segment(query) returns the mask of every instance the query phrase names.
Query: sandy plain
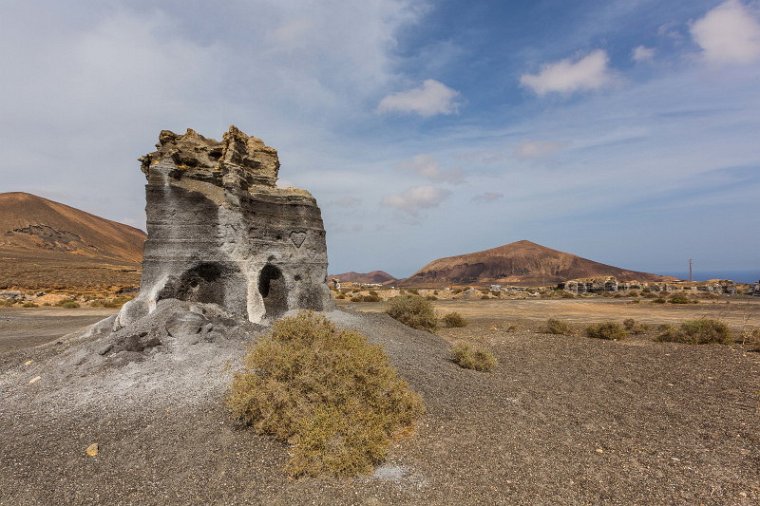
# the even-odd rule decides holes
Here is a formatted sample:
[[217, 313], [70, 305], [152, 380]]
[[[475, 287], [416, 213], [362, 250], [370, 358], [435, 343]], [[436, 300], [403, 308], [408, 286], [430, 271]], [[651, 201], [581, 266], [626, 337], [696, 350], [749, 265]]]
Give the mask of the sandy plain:
[[[126, 391], [124, 398], [69, 406], [46, 375], [59, 355], [76, 344], [58, 336], [114, 310], [0, 309], [0, 342], [15, 343], [0, 355], [3, 403], [0, 407], [0, 504], [571, 504], [756, 504], [760, 503], [760, 355], [738, 345], [695, 346], [654, 342], [647, 335], [618, 342], [543, 334], [541, 327], [548, 316], [566, 319], [580, 328], [587, 322], [631, 317], [653, 325], [702, 316], [721, 317], [737, 330], [743, 325], [760, 326], [760, 301], [748, 300], [680, 306], [601, 299], [582, 300], [438, 301], [439, 312], [460, 311], [470, 322], [464, 329], [440, 329], [437, 335], [411, 330], [380, 313], [383, 305], [370, 303], [345, 304], [332, 318], [358, 329], [385, 348], [396, 368], [425, 399], [428, 410], [415, 435], [394, 446], [386, 464], [372, 475], [343, 480], [323, 479], [288, 480], [282, 471], [288, 450], [278, 443], [234, 426], [222, 405], [224, 389], [218, 386], [182, 401], [158, 390], [148, 399]], [[448, 359], [448, 343], [457, 340], [475, 341], [493, 350], [500, 362], [493, 373], [480, 373], [459, 368]], [[99, 443], [100, 455], [90, 458], [84, 451], [91, 442]], [[37, 374], [43, 379], [28, 384]]]

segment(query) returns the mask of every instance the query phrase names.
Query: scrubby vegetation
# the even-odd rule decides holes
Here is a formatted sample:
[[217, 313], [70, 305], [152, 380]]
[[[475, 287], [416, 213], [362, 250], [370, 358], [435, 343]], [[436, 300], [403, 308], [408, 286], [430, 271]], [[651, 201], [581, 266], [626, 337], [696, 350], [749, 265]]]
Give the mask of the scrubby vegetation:
[[459, 328], [467, 326], [467, 321], [460, 313], [456, 312], [450, 312], [441, 318], [442, 322], [449, 327], [455, 327]]
[[621, 340], [627, 337], [627, 332], [623, 326], [616, 322], [612, 322], [610, 321], [591, 325], [586, 328], [586, 333], [587, 337], [608, 340]]
[[72, 309], [79, 308], [80, 304], [75, 301], [69, 300], [67, 301], [63, 301], [60, 303], [56, 305], [58, 305], [63, 308], [68, 309]]
[[454, 345], [452, 351], [453, 361], [462, 368], [471, 369], [483, 372], [491, 371], [497, 364], [497, 358], [489, 351], [478, 348], [468, 343], [461, 342]]
[[670, 297], [667, 301], [673, 304], [683, 304], [698, 303], [698, 301], [691, 299], [683, 294], [675, 294]]
[[389, 300], [389, 306], [386, 312], [393, 318], [413, 328], [424, 330], [432, 331], [437, 328], [437, 321], [432, 304], [419, 295], [400, 295]]
[[748, 330], [743, 332], [740, 339], [741, 345], [750, 351], [756, 352], [760, 352], [760, 328], [750, 331]]
[[373, 295], [371, 293], [368, 295], [361, 295], [359, 294], [352, 297], [351, 300], [353, 302], [379, 302], [382, 300], [381, 299], [377, 294]]
[[132, 297], [119, 296], [114, 298], [108, 299], [96, 299], [91, 302], [91, 306], [96, 307], [114, 308], [118, 308], [124, 305], [128, 301], [132, 300]]
[[664, 326], [661, 333], [658, 337], [658, 341], [669, 342], [675, 342], [689, 344], [709, 344], [713, 343], [724, 344], [728, 344], [731, 340], [731, 333], [727, 325], [720, 320], [706, 319], [686, 320], [677, 327], [671, 326]]
[[572, 335], [572, 330], [569, 324], [563, 321], [553, 318], [549, 318], [546, 323], [546, 332], [551, 334], [560, 335]]
[[316, 475], [349, 476], [369, 471], [383, 460], [394, 437], [411, 430], [414, 422], [424, 411], [423, 401], [394, 370], [382, 348], [368, 343], [364, 336], [354, 331], [339, 330], [322, 316], [307, 312], [275, 322], [270, 335], [259, 340], [245, 357], [245, 370], [235, 375], [227, 399], [227, 405], [237, 420], [263, 434], [270, 434], [291, 445], [287, 471], [291, 476]]
[[623, 321], [623, 325], [625, 329], [628, 333], [635, 334], [640, 334], [645, 333], [648, 329], [647, 325], [638, 322], [631, 318], [629, 318]]

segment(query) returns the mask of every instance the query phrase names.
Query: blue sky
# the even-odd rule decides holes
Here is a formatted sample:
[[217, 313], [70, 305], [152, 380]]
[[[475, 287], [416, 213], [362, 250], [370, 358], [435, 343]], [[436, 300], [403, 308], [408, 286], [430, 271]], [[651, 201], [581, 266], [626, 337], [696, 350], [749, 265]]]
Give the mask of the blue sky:
[[654, 272], [683, 271], [690, 256], [699, 270], [760, 269], [760, 211], [760, 2], [747, 0], [709, 1], [427, 1], [399, 0], [333, 1], [85, 1], [65, 5], [58, 1], [5, 0], [0, 8], [0, 130], [2, 191], [29, 191], [144, 229], [143, 179], [136, 158], [151, 150], [161, 128], [182, 131], [189, 127], [216, 139], [232, 123], [280, 150], [282, 183], [306, 187], [318, 198], [327, 229], [331, 272], [382, 269], [402, 277], [437, 257], [475, 251], [524, 238], [610, 264]]

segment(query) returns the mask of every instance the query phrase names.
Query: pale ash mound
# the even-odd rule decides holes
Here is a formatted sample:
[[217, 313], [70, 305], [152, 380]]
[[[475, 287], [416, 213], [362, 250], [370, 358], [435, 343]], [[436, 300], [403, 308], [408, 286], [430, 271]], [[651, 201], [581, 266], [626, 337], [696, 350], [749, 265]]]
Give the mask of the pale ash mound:
[[169, 299], [216, 304], [235, 317], [258, 323], [265, 318], [274, 318], [291, 309], [325, 310], [331, 307], [329, 291], [326, 285], [327, 261], [325, 234], [320, 211], [314, 199], [306, 190], [276, 187], [279, 164], [277, 150], [231, 126], [220, 142], [206, 138], [189, 129], [183, 136], [162, 130], [156, 150], [141, 158], [142, 170], [147, 177], [146, 204], [148, 238], [145, 245], [140, 295], [121, 310], [114, 325], [115, 330], [129, 326], [154, 311], [160, 300]]

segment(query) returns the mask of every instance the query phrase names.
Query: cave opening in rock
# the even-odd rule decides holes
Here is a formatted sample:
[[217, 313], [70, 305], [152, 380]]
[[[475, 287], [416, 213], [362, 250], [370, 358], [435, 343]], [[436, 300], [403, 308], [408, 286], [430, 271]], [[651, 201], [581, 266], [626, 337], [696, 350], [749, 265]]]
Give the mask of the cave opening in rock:
[[264, 303], [265, 311], [265, 315], [275, 317], [280, 315], [287, 311], [287, 291], [283, 274], [279, 268], [271, 264], [266, 264], [260, 273], [258, 287]]
[[223, 279], [229, 277], [224, 267], [217, 263], [202, 263], [187, 271], [180, 277], [176, 292], [176, 299], [206, 303], [215, 303], [223, 306], [225, 301], [225, 283]]

